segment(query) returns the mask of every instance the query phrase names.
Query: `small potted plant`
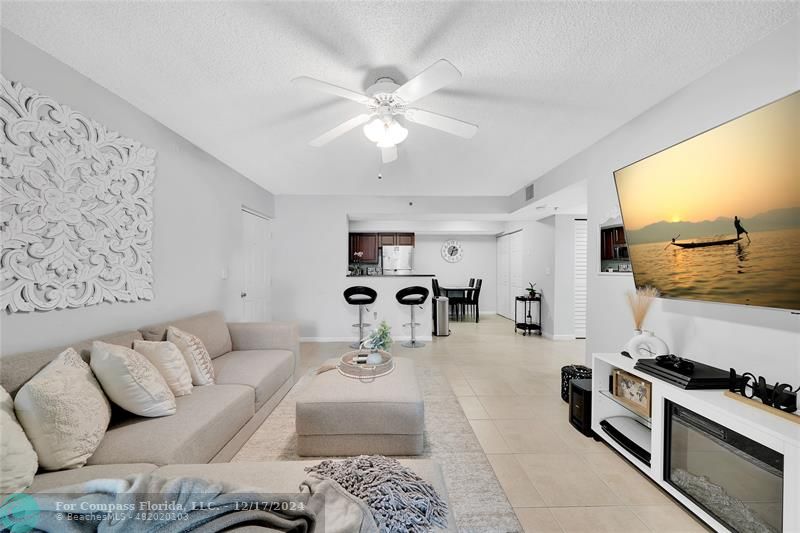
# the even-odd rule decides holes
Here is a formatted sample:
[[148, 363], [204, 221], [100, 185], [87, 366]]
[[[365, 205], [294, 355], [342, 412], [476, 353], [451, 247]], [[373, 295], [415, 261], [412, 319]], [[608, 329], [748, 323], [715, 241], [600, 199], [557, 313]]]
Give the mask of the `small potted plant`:
[[529, 282], [529, 287], [525, 289], [528, 293], [528, 297], [531, 298], [535, 298], [537, 293], [535, 288], [537, 283], [533, 283]]
[[384, 319], [376, 329], [372, 331], [367, 339], [362, 342], [362, 348], [367, 348], [371, 351], [367, 358], [367, 364], [378, 364], [383, 362], [383, 356], [378, 352], [383, 351], [387, 353], [393, 342], [390, 334], [391, 329]]
[[364, 252], [362, 251], [357, 251], [353, 253], [355, 266], [353, 275], [361, 275], [361, 259], [363, 258]]

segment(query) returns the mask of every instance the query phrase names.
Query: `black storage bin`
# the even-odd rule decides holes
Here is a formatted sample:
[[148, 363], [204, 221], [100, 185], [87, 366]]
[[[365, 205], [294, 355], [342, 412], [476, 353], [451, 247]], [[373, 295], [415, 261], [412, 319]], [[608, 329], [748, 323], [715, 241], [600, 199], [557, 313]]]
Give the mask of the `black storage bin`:
[[582, 365], [569, 365], [561, 368], [561, 396], [563, 401], [569, 402], [569, 382], [573, 379], [588, 379], [592, 377], [592, 369]]

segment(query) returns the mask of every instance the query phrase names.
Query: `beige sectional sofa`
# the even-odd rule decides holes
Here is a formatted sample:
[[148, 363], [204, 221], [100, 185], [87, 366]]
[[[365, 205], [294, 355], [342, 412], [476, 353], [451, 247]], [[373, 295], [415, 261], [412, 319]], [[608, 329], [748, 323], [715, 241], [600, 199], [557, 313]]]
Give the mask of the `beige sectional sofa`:
[[[176, 397], [177, 414], [159, 418], [140, 418], [115, 407], [108, 431], [86, 466], [77, 469], [38, 473], [28, 492], [38, 492], [101, 478], [119, 478], [142, 473], [150, 473], [167, 478], [187, 476], [204, 478], [275, 493], [295, 493], [305, 476], [304, 467], [317, 464], [320, 460], [252, 463], [227, 463], [274, 409], [298, 378], [299, 339], [297, 325], [288, 323], [226, 323], [222, 314], [215, 311], [70, 344], [88, 361], [92, 340], [131, 347], [135, 340], [165, 340], [167, 326], [172, 325], [200, 337], [213, 359], [216, 384], [194, 387], [191, 395]], [[13, 397], [24, 383], [30, 379], [68, 346], [3, 356], [0, 360], [0, 383]], [[433, 485], [446, 502], [447, 492], [440, 467], [430, 460], [400, 460]], [[456, 531], [455, 521], [450, 511], [448, 529], [439, 531]]]
[[[174, 415], [158, 418], [137, 417], [115, 407], [110, 427], [100, 445], [88, 461], [89, 466], [113, 465], [104, 472], [129, 471], [131, 465], [151, 465], [190, 464], [229, 461], [261, 424], [294, 384], [299, 354], [298, 327], [292, 323], [226, 323], [221, 312], [210, 312], [190, 317], [100, 337], [105, 342], [131, 347], [134, 340], [164, 340], [167, 326], [172, 325], [200, 337], [213, 359], [216, 377], [216, 385], [194, 387], [191, 395], [176, 397], [177, 411]], [[0, 383], [13, 397], [23, 384], [67, 347], [3, 356], [0, 360]], [[71, 344], [88, 361], [92, 339]], [[57, 472], [44, 475], [54, 478], [68, 473]]]

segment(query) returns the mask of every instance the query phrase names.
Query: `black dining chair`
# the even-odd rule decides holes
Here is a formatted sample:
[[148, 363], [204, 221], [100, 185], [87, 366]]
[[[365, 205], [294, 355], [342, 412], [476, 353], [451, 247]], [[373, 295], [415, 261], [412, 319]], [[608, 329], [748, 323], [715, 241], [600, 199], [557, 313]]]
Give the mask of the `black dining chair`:
[[479, 300], [481, 289], [482, 283], [482, 279], [477, 279], [473, 290], [468, 291], [468, 292], [464, 306], [466, 311], [474, 311], [475, 321], [477, 324], [479, 321]]
[[469, 281], [468, 285], [471, 287], [474, 287], [475, 285], [475, 278], [470, 278]]
[[438, 280], [434, 277], [432, 280], [432, 293], [433, 297], [437, 297], [441, 296], [441, 291]]
[[457, 320], [462, 320], [464, 313], [464, 307], [466, 303], [466, 291], [449, 291], [448, 296], [451, 317]]

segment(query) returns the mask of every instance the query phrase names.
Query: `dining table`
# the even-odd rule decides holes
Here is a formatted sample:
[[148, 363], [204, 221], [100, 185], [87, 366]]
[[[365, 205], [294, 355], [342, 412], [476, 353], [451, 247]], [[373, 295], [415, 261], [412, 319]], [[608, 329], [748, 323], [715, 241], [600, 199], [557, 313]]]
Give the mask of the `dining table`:
[[[472, 286], [444, 286], [440, 285], [439, 288], [442, 295], [448, 298], [460, 298], [463, 302], [466, 300], [468, 292], [476, 288]], [[458, 308], [451, 306], [451, 314], [455, 315], [456, 319], [460, 320], [462, 318]]]
[[440, 285], [439, 289], [447, 294], [453, 292], [455, 293], [458, 292], [462, 293], [461, 296], [465, 296], [467, 291], [475, 289], [471, 286], [444, 286]]

